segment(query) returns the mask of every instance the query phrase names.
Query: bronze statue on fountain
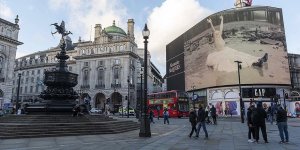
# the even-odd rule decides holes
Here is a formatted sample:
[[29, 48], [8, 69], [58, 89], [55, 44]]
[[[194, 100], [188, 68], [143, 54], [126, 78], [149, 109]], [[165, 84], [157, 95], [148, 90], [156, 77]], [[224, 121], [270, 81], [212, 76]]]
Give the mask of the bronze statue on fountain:
[[41, 103], [36, 104], [30, 104], [25, 108], [28, 113], [35, 112], [57, 113], [58, 112], [72, 112], [72, 110], [75, 105], [75, 100], [79, 97], [77, 92], [73, 89], [78, 83], [77, 78], [79, 74], [72, 73], [68, 71], [66, 60], [70, 57], [66, 53], [66, 45], [65, 38], [67, 35], [72, 34], [70, 31], [66, 31], [64, 21], [62, 21], [60, 25], [56, 23], [50, 25], [54, 25], [57, 31], [50, 34], [55, 34], [57, 33], [61, 35], [61, 38], [59, 46], [61, 49], [60, 53], [57, 54], [56, 57], [59, 61], [54, 70], [50, 71], [46, 71], [44, 74], [44, 83], [48, 88], [42, 92], [39, 97], [43, 99]]

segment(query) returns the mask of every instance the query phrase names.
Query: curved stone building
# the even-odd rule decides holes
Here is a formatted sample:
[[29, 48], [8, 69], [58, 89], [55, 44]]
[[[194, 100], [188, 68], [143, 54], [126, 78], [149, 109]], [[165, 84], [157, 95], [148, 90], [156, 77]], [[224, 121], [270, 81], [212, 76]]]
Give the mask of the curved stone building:
[[[290, 88], [291, 83], [283, 19], [282, 9], [268, 6], [254, 6], [252, 7], [234, 8], [215, 13], [204, 19], [167, 45], [167, 76], [168, 90], [182, 90], [197, 94], [196, 107], [200, 104], [208, 104], [216, 106], [218, 115], [232, 114], [235, 115], [240, 115], [240, 106], [245, 106], [247, 110], [250, 101], [262, 102], [265, 107], [270, 107], [272, 102], [285, 103], [288, 97], [284, 95], [290, 95]], [[242, 105], [241, 104], [239, 95], [240, 91], [241, 86]]]
[[1, 18], [0, 19], [0, 109], [2, 109], [4, 104], [9, 104], [12, 98], [13, 79], [13, 75], [14, 69], [13, 71], [14, 61], [16, 56], [17, 46], [23, 44], [22, 42], [18, 41], [18, 34], [20, 29], [18, 24], [19, 20], [17, 15], [17, 18], [15, 19], [15, 23], [12, 23], [8, 21]]
[[[114, 20], [112, 26], [103, 28], [101, 24], [95, 24], [95, 32], [94, 41], [82, 41], [80, 37], [77, 43], [72, 43], [71, 39], [67, 36], [67, 53], [70, 57], [67, 61], [69, 71], [78, 74], [78, 84], [74, 89], [80, 94], [79, 103], [90, 103], [92, 107], [103, 109], [106, 102], [110, 105], [111, 110], [117, 111], [120, 106], [127, 106], [128, 98], [130, 107], [137, 108], [137, 87], [139, 84], [140, 78], [141, 62], [143, 62], [143, 49], [138, 49], [135, 42], [134, 31], [134, 19], [128, 19], [127, 26], [127, 33], [121, 28], [116, 26]], [[60, 50], [58, 46], [44, 51], [41, 51], [16, 59], [14, 82], [14, 99], [16, 99], [17, 79], [17, 73], [21, 73], [20, 98], [23, 102], [39, 102], [38, 94], [46, 88], [42, 81], [45, 70], [56, 68], [54, 67], [57, 62], [55, 56]], [[147, 68], [149, 73], [148, 80], [150, 93], [155, 80], [160, 73], [159, 72], [151, 73], [151, 62]], [[150, 61], [150, 55], [147, 61]], [[161, 88], [161, 79], [159, 85]]]

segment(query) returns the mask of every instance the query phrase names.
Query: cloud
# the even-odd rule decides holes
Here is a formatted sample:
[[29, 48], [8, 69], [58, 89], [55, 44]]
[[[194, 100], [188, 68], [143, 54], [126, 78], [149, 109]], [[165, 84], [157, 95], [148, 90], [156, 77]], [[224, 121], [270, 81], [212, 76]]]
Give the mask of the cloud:
[[1, 1], [0, 2], [0, 18], [2, 18], [6, 20], [10, 20], [13, 19], [14, 15], [12, 11], [9, 7], [10, 6], [7, 6], [5, 2]]
[[62, 9], [66, 9], [69, 17], [67, 23], [66, 21], [67, 26], [71, 31], [76, 32], [75, 34], [82, 36], [83, 39], [88, 40], [94, 36], [94, 28], [95, 24], [100, 24], [104, 27], [111, 26], [114, 19], [116, 21], [116, 25], [123, 29], [127, 29], [127, 19], [129, 19], [127, 9], [123, 4], [116, 0], [88, 0], [90, 1], [82, 0], [49, 0], [49, 7], [54, 10], [62, 8]]
[[[195, 0], [167, 0], [160, 6], [154, 8], [147, 19], [148, 23], [148, 27], [150, 31], [149, 42], [149, 50], [151, 55], [151, 59], [153, 63], [157, 66], [163, 75], [165, 74], [166, 60], [166, 45], [182, 34], [204, 18], [211, 14], [211, 11], [201, 6], [199, 2]], [[141, 45], [140, 40], [138, 45]]]

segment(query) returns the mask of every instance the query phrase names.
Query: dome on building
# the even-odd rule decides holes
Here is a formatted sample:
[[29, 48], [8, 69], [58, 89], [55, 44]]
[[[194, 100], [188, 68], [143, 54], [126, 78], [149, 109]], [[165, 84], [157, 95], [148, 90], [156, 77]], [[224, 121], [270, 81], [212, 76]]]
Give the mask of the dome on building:
[[115, 21], [113, 21], [113, 25], [108, 27], [104, 28], [105, 32], [109, 34], [121, 34], [126, 36], [126, 32], [122, 29], [118, 27], [115, 25]]

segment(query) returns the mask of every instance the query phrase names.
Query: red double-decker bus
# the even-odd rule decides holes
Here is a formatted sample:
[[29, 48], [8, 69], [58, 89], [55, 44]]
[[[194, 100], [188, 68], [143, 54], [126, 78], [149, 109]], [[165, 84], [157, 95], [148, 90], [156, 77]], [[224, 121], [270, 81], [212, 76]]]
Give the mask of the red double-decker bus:
[[169, 113], [170, 117], [177, 117], [179, 118], [184, 117], [189, 115], [189, 99], [188, 95], [184, 92], [176, 91], [177, 90], [174, 90], [170, 91], [156, 93], [153, 93], [148, 95], [148, 101], [147, 99], [148, 109], [149, 112], [151, 108], [153, 111], [155, 116], [160, 115], [158, 116], [163, 116], [163, 113], [164, 109], [167, 109]]

